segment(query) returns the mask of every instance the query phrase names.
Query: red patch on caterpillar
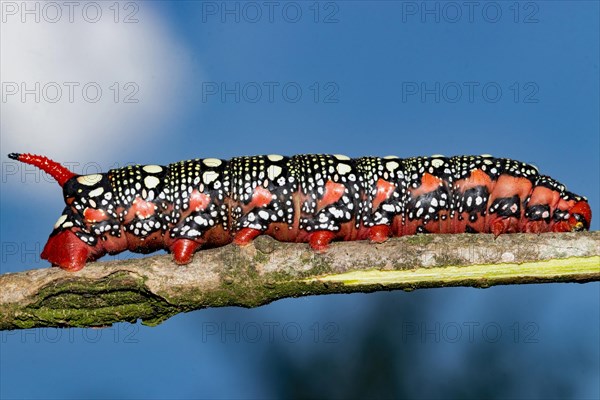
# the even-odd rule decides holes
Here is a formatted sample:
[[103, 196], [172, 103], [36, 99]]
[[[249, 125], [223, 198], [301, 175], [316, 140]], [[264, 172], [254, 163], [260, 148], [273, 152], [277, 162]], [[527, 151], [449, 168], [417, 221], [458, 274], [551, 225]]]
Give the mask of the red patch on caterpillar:
[[264, 207], [271, 203], [273, 194], [267, 189], [261, 186], [255, 186], [253, 194], [251, 201], [248, 206], [249, 206], [248, 211], [249, 211], [253, 208], [259, 208]]
[[432, 175], [428, 173], [424, 173], [421, 179], [421, 184], [417, 189], [410, 188], [409, 191], [414, 199], [424, 194], [434, 191], [439, 187], [445, 183], [442, 179]]
[[491, 182], [491, 178], [483, 171], [480, 169], [476, 169], [471, 172], [470, 176], [465, 180], [470, 183], [471, 183], [475, 186], [482, 185], [484, 186], [489, 184]]
[[189, 205], [190, 209], [194, 211], [202, 211], [206, 209], [210, 203], [211, 199], [208, 195], [201, 193], [195, 188], [190, 194]]
[[423, 189], [423, 193], [429, 192], [437, 189], [440, 185], [444, 184], [444, 181], [440, 178], [428, 173], [424, 173], [421, 179], [421, 184], [420, 189]]
[[550, 208], [550, 214], [551, 216], [558, 203], [560, 199], [560, 192], [556, 191], [543, 186], [535, 186], [532, 192], [528, 203], [528, 207], [536, 205], [548, 205]]
[[457, 190], [464, 193], [467, 190], [480, 186], [484, 186], [488, 189], [488, 193], [492, 193], [494, 187], [494, 183], [488, 175], [482, 170], [477, 169], [472, 171], [469, 177], [467, 178], [456, 181], [453, 186]]
[[522, 202], [529, 194], [532, 188], [532, 184], [529, 179], [521, 177], [515, 177], [504, 174], [499, 176], [490, 197], [492, 201], [498, 198], [505, 197], [511, 197], [517, 194]]
[[151, 202], [146, 201], [139, 197], [136, 197], [133, 202], [130, 211], [128, 214], [134, 213], [133, 214], [141, 219], [145, 219], [151, 216], [155, 213], [155, 205]]
[[328, 206], [336, 203], [340, 200], [343, 195], [345, 191], [345, 185], [338, 183], [328, 180], [325, 185], [325, 191], [323, 197], [317, 201], [317, 212]]
[[90, 223], [93, 223], [106, 220], [108, 219], [108, 217], [105, 211], [100, 209], [86, 208], [83, 213], [83, 215], [86, 221]]
[[395, 190], [396, 189], [396, 185], [380, 178], [377, 182], [376, 186], [377, 188], [377, 192], [376, 196], [372, 202], [372, 210], [374, 211], [378, 209], [381, 203], [390, 198]]

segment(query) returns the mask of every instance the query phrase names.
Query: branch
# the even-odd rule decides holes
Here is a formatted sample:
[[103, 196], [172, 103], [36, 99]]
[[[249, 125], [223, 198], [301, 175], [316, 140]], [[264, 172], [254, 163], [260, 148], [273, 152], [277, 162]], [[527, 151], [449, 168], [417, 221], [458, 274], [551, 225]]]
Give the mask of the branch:
[[175, 314], [208, 307], [234, 306], [255, 307], [283, 298], [321, 294], [367, 292], [400, 289], [408, 291], [421, 288], [456, 286], [488, 287], [494, 285], [557, 282], [587, 282], [600, 280], [600, 231], [580, 233], [512, 234], [494, 238], [490, 235], [421, 235], [390, 239], [387, 243], [374, 245], [366, 242], [336, 242], [326, 254], [315, 254], [306, 244], [280, 243], [268, 237], [259, 237], [253, 244], [243, 248], [230, 245], [197, 253], [192, 264], [178, 267], [165, 255], [130, 260], [90, 263], [81, 272], [69, 273], [57, 268], [49, 268], [0, 275], [0, 330], [46, 327], [79, 327], [104, 326], [123, 321], [134, 323], [141, 318], [146, 325], [156, 325]]

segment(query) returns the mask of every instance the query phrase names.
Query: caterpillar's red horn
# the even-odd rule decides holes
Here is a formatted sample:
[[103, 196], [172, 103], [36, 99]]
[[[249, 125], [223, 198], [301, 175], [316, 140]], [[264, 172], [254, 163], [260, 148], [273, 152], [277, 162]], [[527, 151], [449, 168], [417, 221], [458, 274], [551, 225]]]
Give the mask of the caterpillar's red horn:
[[25, 154], [15, 153], [10, 153], [8, 157], [21, 162], [35, 166], [47, 173], [55, 179], [61, 187], [70, 179], [76, 175], [64, 166], [43, 156], [24, 153]]

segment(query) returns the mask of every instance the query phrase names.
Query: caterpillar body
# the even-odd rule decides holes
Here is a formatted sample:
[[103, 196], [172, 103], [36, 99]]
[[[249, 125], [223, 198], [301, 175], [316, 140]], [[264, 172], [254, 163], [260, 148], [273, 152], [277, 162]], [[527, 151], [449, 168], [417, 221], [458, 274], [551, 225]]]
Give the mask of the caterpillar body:
[[91, 175], [76, 175], [61, 165], [42, 156], [11, 153], [9, 157], [38, 167], [53, 176], [62, 187], [66, 206], [40, 256], [66, 270], [73, 271], [106, 254], [114, 254], [127, 250], [144, 253], [164, 249], [173, 254], [174, 261], [179, 264], [189, 263], [197, 250], [231, 243], [246, 245], [262, 233], [287, 242], [308, 242], [315, 251], [325, 251], [332, 240], [369, 240], [381, 243], [390, 237], [426, 233], [502, 233], [525, 232], [531, 233], [577, 231], [590, 229], [591, 210], [586, 199], [566, 190], [565, 186], [550, 177], [539, 174], [536, 167], [518, 161], [486, 155], [445, 157], [440, 155], [402, 159], [394, 156], [351, 158], [341, 155], [310, 154], [291, 156], [271, 155], [233, 158], [229, 160], [210, 158], [188, 160], [166, 165], [135, 165]]

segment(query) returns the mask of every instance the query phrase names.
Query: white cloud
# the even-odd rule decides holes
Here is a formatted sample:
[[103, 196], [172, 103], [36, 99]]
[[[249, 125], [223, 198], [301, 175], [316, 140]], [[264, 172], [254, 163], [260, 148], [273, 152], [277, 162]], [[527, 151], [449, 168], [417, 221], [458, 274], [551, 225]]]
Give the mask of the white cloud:
[[[43, 10], [44, 2], [3, 2], [2, 7], [0, 70], [2, 84], [1, 123], [1, 147], [3, 152], [26, 152], [42, 154], [58, 161], [96, 162], [107, 166], [119, 154], [124, 154], [130, 146], [158, 146], [160, 130], [175, 115], [183, 100], [181, 93], [190, 70], [189, 59], [186, 49], [173, 35], [148, 3], [138, 3], [139, 10], [121, 8], [118, 23], [114, 22], [114, 2], [97, 2], [102, 11], [102, 16], [97, 23], [86, 22], [80, 3], [73, 13], [71, 23], [68, 8], [61, 2], [55, 2], [63, 15], [57, 23], [49, 22], [57, 16], [54, 9]], [[35, 15], [22, 13], [24, 4], [31, 8], [40, 7], [40, 23], [35, 22]], [[31, 93], [22, 100], [22, 83], [39, 96], [39, 103]], [[123, 23], [121, 19], [135, 11], [136, 23]], [[103, 91], [97, 102], [93, 102], [97, 86]], [[128, 94], [139, 103], [124, 103]], [[58, 87], [62, 93], [60, 100], [54, 102]], [[96, 15], [90, 9], [86, 18]], [[2, 161], [6, 161], [6, 154], [1, 154]], [[87, 97], [83, 89], [87, 83]], [[74, 89], [70, 97], [70, 86]], [[7, 3], [13, 4], [8, 10]]]

